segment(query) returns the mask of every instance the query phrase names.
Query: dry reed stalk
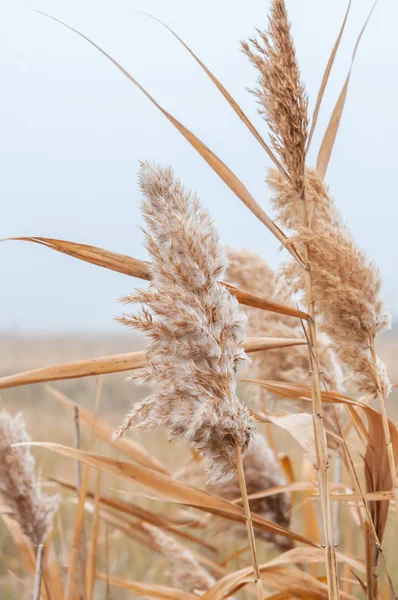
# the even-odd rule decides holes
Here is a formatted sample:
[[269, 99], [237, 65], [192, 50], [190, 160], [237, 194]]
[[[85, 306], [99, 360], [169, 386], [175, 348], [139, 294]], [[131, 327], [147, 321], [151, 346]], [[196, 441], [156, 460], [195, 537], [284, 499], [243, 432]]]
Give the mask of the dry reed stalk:
[[254, 581], [256, 589], [257, 600], [264, 600], [264, 592], [257, 556], [253, 525], [246, 485], [245, 478], [242, 455], [240, 447], [236, 445], [236, 456], [237, 472], [240, 488], [244, 511], [251, 557], [254, 575]]
[[[32, 242], [98, 266], [141, 279], [149, 281], [151, 277], [151, 270], [148, 262], [125, 255], [118, 254], [101, 248], [64, 240], [34, 236], [30, 237], [23, 237], [7, 238], [10, 240], [16, 240]], [[300, 319], [307, 320], [308, 316], [305, 312], [271, 301], [265, 297], [257, 294], [250, 293], [243, 289], [238, 289], [223, 282], [219, 282], [227, 287], [232, 295], [236, 297], [239, 303], [264, 310], [283, 314]]]
[[[259, 88], [255, 92], [261, 106], [261, 111], [269, 127], [271, 142], [283, 165], [289, 174], [290, 180], [283, 179], [287, 186], [294, 190], [298, 199], [294, 207], [296, 218], [302, 227], [308, 227], [311, 215], [307, 201], [305, 186], [305, 159], [308, 134], [307, 100], [304, 87], [301, 81], [284, 0], [273, 0], [270, 15], [268, 32], [259, 32], [262, 44], [255, 39], [250, 40], [252, 48], [247, 43], [243, 43], [243, 50], [257, 69], [259, 74]], [[333, 600], [340, 598], [336, 554], [333, 537], [333, 521], [327, 474], [328, 468], [328, 455], [321, 394], [321, 376], [319, 363], [315, 315], [312, 268], [309, 243], [305, 242], [301, 247], [304, 266], [298, 264], [303, 277], [307, 308], [310, 318], [307, 329], [312, 399], [313, 419], [316, 449], [318, 481], [321, 501], [323, 529], [325, 542], [325, 554], [329, 597]]]
[[[78, 581], [78, 585], [80, 593], [80, 597], [84, 600], [85, 593], [84, 586], [86, 566], [86, 555], [85, 548], [86, 544], [85, 533], [85, 520], [83, 514], [83, 517], [79, 534], [79, 547], [80, 562], [79, 567], [80, 575]], [[80, 449], [80, 428], [79, 407], [75, 402], [73, 416], [74, 424], [74, 446], [76, 449]], [[82, 489], [82, 469], [80, 461], [76, 461], [76, 484], [77, 500], [78, 502]]]
[[100, 517], [100, 505], [101, 497], [100, 492], [101, 480], [100, 482], [101, 473], [98, 469], [96, 479], [94, 501], [94, 513], [91, 540], [91, 545], [87, 567], [86, 580], [86, 594], [87, 600], [92, 600], [93, 598], [96, 575], [98, 537], [99, 533]]
[[43, 556], [44, 546], [43, 544], [39, 544], [37, 548], [36, 555], [36, 566], [34, 583], [33, 600], [39, 600], [40, 598], [41, 589], [42, 569]]
[[[82, 477], [81, 470], [81, 462], [77, 461], [79, 468], [77, 471], [76, 486], [77, 498], [78, 502], [74, 526], [74, 531], [67, 579], [66, 584], [66, 600], [72, 600], [75, 592], [76, 578], [76, 565], [78, 557], [80, 556], [80, 562], [79, 566], [80, 576], [78, 582], [81, 597], [84, 598], [86, 590], [86, 563], [85, 540], [85, 505], [88, 489], [90, 467], [86, 464]], [[102, 386], [102, 377], [100, 376], [98, 381], [93, 418], [91, 424], [88, 450], [91, 451], [93, 444], [96, 420], [101, 396]], [[75, 427], [75, 445], [79, 450], [80, 442], [79, 415], [79, 408], [75, 403], [74, 407]]]

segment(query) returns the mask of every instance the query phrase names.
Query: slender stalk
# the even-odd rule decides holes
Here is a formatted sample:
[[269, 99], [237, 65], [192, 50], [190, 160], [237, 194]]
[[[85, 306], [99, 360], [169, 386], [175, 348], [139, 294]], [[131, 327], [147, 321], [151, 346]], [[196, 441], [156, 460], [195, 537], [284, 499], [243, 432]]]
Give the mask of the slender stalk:
[[371, 346], [371, 350], [373, 365], [375, 373], [377, 389], [377, 397], [379, 402], [386, 445], [386, 449], [392, 482], [392, 489], [396, 506], [398, 511], [398, 480], [394, 452], [391, 439], [389, 424], [387, 413], [386, 398], [382, 391], [378, 374], [377, 365], [377, 359], [373, 337], [370, 342]]
[[[86, 546], [84, 524], [84, 503], [86, 496], [88, 484], [88, 474], [89, 468], [86, 466], [82, 480], [82, 471], [80, 461], [76, 461], [76, 490], [78, 503], [74, 529], [72, 548], [70, 557], [68, 574], [66, 582], [66, 600], [70, 600], [75, 592], [76, 578], [76, 565], [78, 557], [80, 556], [78, 584], [80, 597], [85, 599], [85, 590], [84, 586], [86, 567]], [[79, 408], [76, 403], [73, 411], [75, 431], [75, 448], [80, 449], [80, 435]]]
[[100, 472], [98, 469], [96, 477], [96, 486], [94, 504], [94, 514], [91, 541], [91, 549], [89, 557], [86, 578], [86, 594], [87, 600], [92, 600], [93, 596], [96, 574], [97, 552], [97, 544], [99, 531], [100, 519]]
[[[319, 369], [315, 317], [315, 301], [313, 295], [311, 269], [308, 244], [304, 244], [305, 284], [306, 289], [307, 309], [311, 319], [308, 321], [307, 332], [311, 385], [312, 411], [317, 461], [316, 467], [321, 504], [324, 542], [329, 600], [336, 600], [340, 598], [338, 573], [333, 531], [333, 516], [327, 476], [329, 465], [326, 434], [323, 422], [323, 413], [321, 391], [321, 374]], [[308, 219], [305, 192], [303, 191], [301, 196], [302, 200], [302, 221], [304, 226], [308, 228]]]
[[[333, 522], [334, 542], [337, 547], [339, 545], [340, 531], [340, 503], [335, 501], [333, 508]], [[336, 454], [334, 461], [334, 483], [339, 485], [342, 481], [342, 460], [340, 454]]]
[[375, 547], [373, 535], [368, 524], [365, 524], [364, 530], [366, 554], [366, 566], [367, 588], [367, 594], [368, 600], [377, 600], [378, 596], [378, 581], [376, 569], [377, 569], [377, 549], [375, 552]]
[[41, 578], [43, 558], [43, 554], [44, 546], [43, 544], [39, 544], [37, 548], [36, 557], [36, 566], [34, 584], [33, 600], [40, 600], [41, 582]]
[[235, 447], [237, 471], [239, 482], [245, 516], [246, 525], [251, 556], [255, 579], [256, 592], [257, 596], [257, 600], [264, 600], [264, 592], [258, 564], [254, 533], [251, 514], [248, 497], [244, 472], [241, 449], [238, 445]]

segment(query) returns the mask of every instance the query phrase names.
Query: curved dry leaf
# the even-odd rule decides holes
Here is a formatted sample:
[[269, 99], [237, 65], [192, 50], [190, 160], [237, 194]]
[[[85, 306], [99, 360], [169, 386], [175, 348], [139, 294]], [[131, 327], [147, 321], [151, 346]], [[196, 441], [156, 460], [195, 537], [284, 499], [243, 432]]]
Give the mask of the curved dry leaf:
[[[296, 481], [285, 485], [272, 487], [265, 490], [248, 495], [249, 500], [259, 499], [267, 497], [273, 495], [281, 494], [286, 492], [309, 491], [313, 491], [313, 492], [317, 489], [314, 483], [310, 481]], [[241, 498], [234, 500], [234, 502], [240, 502]]]
[[352, 0], [349, 0], [349, 4], [341, 27], [338, 36], [334, 45], [326, 67], [318, 94], [316, 103], [312, 119], [311, 127], [307, 142], [306, 149], [306, 154], [310, 147], [313, 135], [315, 130], [322, 101], [324, 94], [329, 78], [336, 54], [340, 44], [341, 39], [343, 34], [350, 10], [352, 2]]
[[[71, 379], [129, 371], [144, 367], [148, 364], [145, 351], [134, 352], [105, 356], [40, 368], [11, 375], [0, 378], [0, 389], [4, 389], [36, 383], [41, 383], [67, 379]], [[247, 338], [244, 344], [244, 348], [248, 353], [271, 350], [277, 348], [290, 347], [296, 345], [301, 345], [305, 342], [299, 339], [279, 338]]]
[[111, 576], [107, 577], [107, 574], [97, 573], [97, 579], [108, 582], [110, 585], [131, 591], [135, 594], [145, 598], [149, 598], [159, 600], [197, 600], [197, 595], [184, 591], [157, 584], [150, 584], [124, 579], [119, 577]]
[[[207, 492], [189, 486], [177, 480], [172, 477], [137, 464], [123, 462], [110, 457], [100, 455], [95, 453], [91, 453], [50, 442], [31, 442], [27, 444], [18, 444], [41, 447], [82, 462], [107, 473], [138, 483], [156, 492], [160, 499], [189, 506], [236, 522], [245, 523], [245, 518], [243, 509], [233, 503]], [[259, 529], [289, 538], [311, 546], [318, 547], [311, 540], [263, 518], [253, 512], [252, 517], [254, 527]]]
[[[51, 536], [49, 536], [45, 544], [45, 548], [43, 557], [42, 570], [43, 585], [41, 587], [41, 597], [45, 600], [50, 600], [55, 597], [60, 600], [64, 600], [64, 595], [59, 563], [58, 563]], [[33, 575], [35, 574], [36, 564], [35, 552], [29, 539], [23, 532], [20, 527], [19, 523], [10, 516], [2, 512], [2, 518], [20, 554], [23, 561], [29, 572]]]
[[288, 238], [272, 220], [268, 216], [252, 196], [245, 186], [229, 168], [194, 134], [161, 106], [137, 80], [110, 55], [84, 34], [59, 19], [39, 10], [34, 11], [57, 22], [79, 36], [95, 48], [116, 66], [126, 78], [139, 88], [144, 94], [162, 113], [184, 137], [231, 190], [272, 233], [299, 263], [303, 265], [303, 260], [299, 257], [293, 243], [288, 243]]
[[216, 86], [238, 116], [257, 140], [282, 174], [290, 181], [290, 177], [280, 162], [254, 126], [234, 99], [222, 84], [198, 57], [186, 43], [175, 33], [173, 29], [160, 19], [148, 13], [141, 11], [130, 11], [132, 12], [146, 16], [154, 20], [166, 28], [182, 45], [190, 54]]
[[145, 280], [150, 280], [150, 264], [145, 261], [131, 257], [127, 255], [109, 251], [95, 246], [58, 239], [35, 236], [21, 236], [2, 239], [1, 241], [23, 241], [35, 243], [86, 262], [124, 274]]
[[[288, 398], [294, 400], [306, 400], [311, 401], [311, 391], [310, 386], [303, 384], [296, 384], [287, 382], [273, 381], [264, 381], [241, 379], [240, 381], [261, 386], [274, 393], [282, 398]], [[368, 420], [374, 420], [379, 425], [382, 419], [381, 413], [376, 409], [366, 404], [347, 395], [342, 394], [334, 390], [330, 390], [321, 392], [322, 401], [347, 405], [348, 408], [357, 408], [367, 415]], [[393, 422], [389, 418], [390, 433], [395, 456], [398, 456], [398, 437], [397, 428]], [[363, 427], [363, 432], [369, 440], [369, 432]], [[261, 417], [260, 420], [265, 420]]]
[[[146, 546], [154, 552], [161, 554], [164, 554], [164, 550], [161, 548], [145, 526], [138, 521], [134, 522], [128, 519], [124, 519], [105, 509], [101, 509], [101, 514], [102, 518], [124, 533], [125, 535]], [[211, 571], [219, 577], [224, 575], [228, 572], [217, 563], [205, 556], [191, 549], [189, 550], [200, 564]]]
[[95, 358], [36, 369], [0, 378], [0, 389], [4, 389], [34, 383], [39, 383], [66, 379], [70, 379], [126, 371], [143, 367], [147, 364], [145, 352], [134, 352]]
[[87, 600], [93, 600], [94, 589], [97, 569], [97, 553], [100, 524], [100, 514], [101, 474], [99, 470], [96, 473], [95, 489], [93, 511], [93, 519], [89, 552], [86, 574], [86, 594]]
[[[212, 552], [216, 552], [216, 548], [204, 540], [185, 531], [181, 528], [174, 525], [170, 519], [163, 515], [153, 512], [131, 503], [101, 495], [99, 501], [103, 506], [135, 517], [181, 537], [191, 542], [195, 543], [204, 547]], [[60, 478], [52, 477], [48, 477], [48, 480], [56, 483], [66, 489], [72, 490], [76, 491], [76, 485], [73, 483]], [[94, 498], [94, 493], [88, 490], [87, 498]]]
[[345, 104], [349, 84], [355, 58], [361, 39], [378, 1], [379, 0], [375, 0], [370, 12], [358, 37], [355, 45], [348, 74], [338, 99], [330, 120], [322, 141], [316, 164], [316, 170], [321, 179], [324, 179], [328, 166], [332, 152], [339, 127]]
[[[95, 265], [138, 278], [145, 280], [150, 280], [151, 276], [150, 271], [150, 263], [125, 255], [106, 250], [102, 248], [59, 239], [39, 237], [16, 237], [6, 238], [0, 241], [25, 241], [39, 244], [62, 253]], [[302, 311], [272, 301], [264, 297], [242, 289], [237, 288], [224, 282], [221, 282], [238, 301], [240, 303], [249, 306], [276, 313], [294, 317], [305, 320], [309, 320], [309, 315]]]
[[[262, 582], [280, 591], [288, 591], [296, 598], [328, 599], [328, 589], [326, 585], [311, 575], [297, 569], [288, 569], [284, 566], [291, 563], [324, 563], [324, 551], [317, 548], [295, 548], [284, 553], [272, 560], [259, 566]], [[227, 575], [220, 580], [203, 596], [203, 600], [220, 600], [229, 596], [246, 584], [253, 582], [253, 567], [248, 567]], [[347, 563], [363, 572], [364, 568], [363, 564], [359, 561], [338, 553], [337, 560]], [[353, 598], [351, 595], [342, 594], [341, 599]]]
[[278, 416], [267, 415], [266, 420], [288, 432], [298, 443], [314, 466], [317, 464], [317, 457], [315, 443], [314, 429], [313, 416], [307, 413], [297, 413]]
[[[168, 474], [168, 470], [158, 459], [154, 457], [140, 444], [127, 437], [127, 436], [114, 441], [112, 439], [114, 431], [113, 427], [99, 418], [91, 411], [79, 405], [79, 419], [88, 426], [93, 428], [95, 434], [113, 447], [118, 449], [131, 459], [143, 465], [163, 473]], [[75, 404], [72, 400], [49, 384], [46, 389], [54, 399], [64, 406], [68, 410], [73, 413]]]

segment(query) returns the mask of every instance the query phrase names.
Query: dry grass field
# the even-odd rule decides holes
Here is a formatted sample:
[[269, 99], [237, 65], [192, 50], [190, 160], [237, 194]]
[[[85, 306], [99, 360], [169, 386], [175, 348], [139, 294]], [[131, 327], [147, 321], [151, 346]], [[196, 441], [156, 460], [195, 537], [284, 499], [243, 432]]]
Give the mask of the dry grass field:
[[[144, 341], [131, 333], [113, 336], [109, 335], [22, 335], [2, 334], [1, 339], [1, 376], [45, 366], [104, 355], [141, 349]], [[29, 433], [34, 441], [51, 441], [73, 446], [75, 431], [73, 415], [56, 401], [48, 392], [47, 384], [36, 384], [1, 391], [0, 407], [12, 413], [22, 411]], [[146, 582], [168, 583], [169, 561], [163, 556], [152, 552], [130, 534], [104, 522], [101, 526], [98, 543], [98, 570], [104, 573], [108, 567], [110, 575]], [[32, 578], [21, 561], [19, 552], [4, 526], [0, 526], [0, 587], [2, 600], [19, 600], [31, 598]], [[145, 396], [145, 390], [126, 380], [125, 373], [104, 376], [98, 416], [114, 428], [120, 423], [129, 405]], [[163, 431], [152, 433], [132, 433], [132, 438], [138, 441], [153, 455], [162, 460], [172, 472], [189, 462], [191, 457], [188, 446], [167, 443]], [[164, 514], [174, 514], [175, 507], [151, 499], [142, 487], [105, 475], [102, 481], [103, 492], [124, 500], [128, 500], [139, 506]], [[57, 550], [62, 558], [63, 571], [66, 572], [72, 540], [76, 502], [74, 493], [62, 491], [62, 503], [55, 521], [55, 538]], [[50, 475], [74, 482], [76, 478], [75, 462], [70, 459], [57, 456], [46, 450], [35, 448], [34, 453], [43, 483]], [[53, 383], [53, 387], [61, 391], [79, 405], [92, 410], [94, 406], [98, 382], [98, 376]], [[380, 355], [387, 365], [393, 382], [398, 380], [398, 332], [394, 328], [382, 337], [379, 347]], [[288, 435], [273, 427], [279, 452], [293, 458], [296, 479], [300, 479], [304, 454], [297, 443]], [[204, 550], [204, 554], [210, 559], [220, 563], [244, 545], [243, 540], [230, 540], [226, 544], [219, 535], [215, 540], [217, 551]], [[112, 586], [107, 597], [106, 584], [98, 580], [94, 598], [119, 600], [146, 597]], [[398, 557], [393, 525], [386, 533], [384, 546], [395, 584], [398, 585], [398, 573], [395, 567]], [[297, 497], [291, 528], [296, 531], [303, 531], [302, 494]], [[278, 551], [270, 544], [259, 542], [259, 561], [264, 562], [277, 555]], [[106, 442], [96, 439], [94, 451], [123, 459], [123, 454], [114, 450]], [[398, 389], [391, 395], [390, 418], [398, 419]], [[231, 570], [247, 566], [248, 556], [247, 552], [229, 564]], [[88, 448], [88, 428], [81, 425], [81, 448]], [[86, 535], [88, 539], [92, 524], [92, 515], [86, 511]], [[198, 535], [214, 544], [214, 539], [205, 531], [199, 530]], [[349, 516], [343, 512], [341, 516], [342, 536]], [[356, 542], [361, 548], [362, 542], [357, 532], [352, 542], [354, 556]], [[52, 493], [57, 490], [47, 482], [42, 485]], [[94, 475], [90, 476], [90, 490], [95, 489]], [[392, 521], [397, 522], [397, 515], [393, 510]], [[361, 593], [358, 586], [355, 596], [361, 597]]]

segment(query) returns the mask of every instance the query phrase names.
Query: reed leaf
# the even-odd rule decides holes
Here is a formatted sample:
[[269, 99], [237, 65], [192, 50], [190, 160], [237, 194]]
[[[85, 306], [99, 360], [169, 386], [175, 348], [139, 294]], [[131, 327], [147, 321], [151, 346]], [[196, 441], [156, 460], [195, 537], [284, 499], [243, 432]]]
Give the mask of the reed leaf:
[[335, 142], [344, 109], [347, 96], [348, 88], [357, 51], [362, 37], [377, 4], [378, 0], [375, 0], [370, 12], [361, 30], [356, 42], [352, 56], [350, 68], [344, 84], [339, 96], [323, 138], [316, 163], [316, 170], [321, 178], [324, 179], [329, 163]]
[[[3, 239], [2, 241], [24, 241], [36, 243], [92, 264], [118, 272], [144, 280], [151, 280], [150, 263], [122, 254], [117, 253], [97, 247], [59, 239], [32, 236], [30, 237], [15, 237]], [[304, 312], [282, 304], [277, 303], [257, 294], [236, 287], [223, 282], [230, 292], [241, 304], [289, 316], [295, 317], [299, 319], [308, 320], [309, 316]]]
[[274, 235], [296, 260], [300, 263], [303, 263], [301, 259], [294, 248], [294, 244], [287, 244], [288, 240], [285, 234], [281, 230], [269, 217], [252, 196], [245, 186], [229, 168], [194, 134], [161, 106], [133, 76], [110, 55], [88, 37], [74, 28], [68, 25], [59, 19], [41, 11], [36, 10], [34, 11], [59, 23], [66, 28], [75, 33], [95, 48], [115, 65], [128, 80], [135, 84], [144, 94], [161, 112], [174, 126], [201, 156], [220, 178], [231, 190], [251, 211]]
[[[156, 492], [160, 498], [175, 503], [185, 505], [238, 522], [245, 523], [244, 509], [228, 501], [203, 491], [184, 484], [171, 477], [140, 465], [119, 461], [112, 458], [93, 453], [90, 453], [50, 442], [31, 442], [30, 445], [46, 448], [56, 453], [73, 458], [100, 470], [130, 481], [134, 481]], [[264, 531], [268, 531], [312, 546], [316, 546], [312, 541], [299, 534], [266, 520], [258, 515], [252, 514], [254, 527]]]
[[[36, 369], [0, 378], [0, 389], [4, 389], [14, 387], [35, 383], [40, 383], [68, 379], [72, 379], [134, 370], [147, 366], [147, 361], [145, 351], [137, 351], [139, 352], [126, 353], [100, 357]], [[284, 348], [304, 344], [303, 340], [292, 339], [288, 338], [247, 338], [244, 347], [247, 353], [271, 350], [277, 348]]]

